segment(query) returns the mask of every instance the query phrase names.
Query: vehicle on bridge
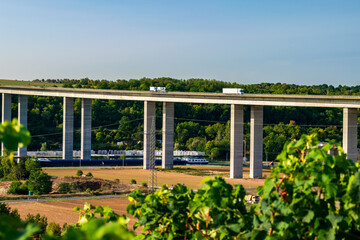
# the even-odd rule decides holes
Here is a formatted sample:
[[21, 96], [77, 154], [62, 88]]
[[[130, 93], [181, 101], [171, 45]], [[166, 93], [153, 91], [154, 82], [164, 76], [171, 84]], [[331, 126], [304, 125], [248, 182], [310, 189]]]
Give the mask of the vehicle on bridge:
[[151, 92], [168, 92], [168, 89], [165, 87], [155, 87], [151, 86], [150, 89]]
[[244, 89], [240, 88], [224, 88], [222, 89], [224, 94], [240, 94], [240, 95], [244, 94]]

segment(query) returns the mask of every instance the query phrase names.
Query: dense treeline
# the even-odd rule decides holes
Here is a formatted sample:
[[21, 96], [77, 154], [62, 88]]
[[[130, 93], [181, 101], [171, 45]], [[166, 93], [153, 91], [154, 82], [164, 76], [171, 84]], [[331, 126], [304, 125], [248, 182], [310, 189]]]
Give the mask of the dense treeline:
[[[78, 80], [61, 79], [35, 80], [51, 83], [63, 83], [62, 87], [75, 88], [87, 88], [148, 91], [150, 86], [165, 86], [171, 91], [194, 92], [221, 92], [222, 88], [229, 87], [243, 88], [245, 93], [262, 94], [300, 94], [323, 95], [360, 95], [360, 86], [349, 87], [340, 85], [336, 87], [327, 84], [311, 86], [278, 83], [244, 84], [225, 82], [214, 80], [197, 79], [181, 80], [169, 78], [148, 78], [112, 81], [100, 80], [92, 80], [85, 78]], [[342, 134], [342, 109], [332, 108], [264, 107], [264, 156], [273, 159], [280, 151], [285, 141], [295, 138], [299, 138], [302, 134], [318, 133], [320, 140], [334, 139], [341, 142]], [[225, 159], [229, 150], [229, 129], [230, 109], [229, 105], [201, 104], [185, 104], [175, 103], [175, 148], [204, 151], [213, 157]], [[102, 149], [142, 149], [143, 109], [143, 102], [129, 101], [98, 100], [94, 99], [92, 103], [93, 110], [92, 121], [93, 130], [92, 135], [92, 146], [93, 150]], [[34, 96], [29, 98], [29, 120], [28, 127], [34, 138], [28, 150], [60, 150], [62, 139], [62, 98]], [[79, 98], [74, 101], [74, 122], [75, 136], [74, 149], [80, 149], [80, 120], [81, 102]], [[161, 117], [162, 107], [161, 103], [157, 103], [157, 139], [161, 140]], [[250, 107], [245, 105], [245, 139], [249, 140], [249, 129]], [[16, 117], [17, 100], [13, 99], [13, 111]], [[123, 146], [118, 146], [116, 142], [124, 142]]]

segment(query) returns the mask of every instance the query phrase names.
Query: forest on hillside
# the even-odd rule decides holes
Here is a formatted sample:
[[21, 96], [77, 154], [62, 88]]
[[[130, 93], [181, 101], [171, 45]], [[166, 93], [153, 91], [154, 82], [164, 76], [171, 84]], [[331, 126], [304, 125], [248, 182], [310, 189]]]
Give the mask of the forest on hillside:
[[[112, 81], [102, 80], [92, 80], [85, 78], [80, 80], [61, 79], [33, 80], [37, 82], [61, 83], [62, 87], [73, 88], [87, 88], [148, 91], [150, 86], [166, 86], [170, 91], [191, 92], [221, 92], [223, 88], [243, 88], [245, 93], [260, 94], [297, 94], [320, 95], [360, 95], [360, 86], [341, 86], [335, 87], [327, 84], [310, 86], [279, 83], [243, 84], [226, 82], [214, 80], [198, 79], [181, 80], [169, 78], [148, 78]], [[284, 144], [292, 139], [299, 139], [302, 134], [317, 133], [320, 141], [334, 140], [340, 142], [342, 138], [342, 109], [338, 108], [273, 107], [265, 107], [264, 108], [264, 158], [271, 160], [281, 151]], [[228, 159], [230, 132], [230, 106], [213, 104], [191, 104], [175, 103], [175, 149], [204, 151], [211, 157], [219, 159]], [[92, 149], [142, 149], [143, 131], [143, 102], [137, 101], [121, 101], [92, 99], [92, 106]], [[28, 128], [32, 135], [32, 141], [28, 148], [30, 150], [61, 150], [62, 136], [62, 98], [37, 96], [29, 96], [28, 121]], [[80, 149], [80, 121], [81, 99], [74, 99], [74, 149]], [[245, 120], [245, 141], [249, 144], [250, 119], [250, 106], [244, 106]], [[161, 141], [162, 103], [157, 103], [157, 139]], [[17, 116], [17, 98], [13, 96], [12, 106], [13, 116]], [[118, 142], [124, 142], [121, 146], [117, 145]], [[247, 152], [250, 145], [246, 144]], [[161, 148], [159, 142], [156, 148]], [[53, 86], [59, 87], [61, 85], [57, 84]]]

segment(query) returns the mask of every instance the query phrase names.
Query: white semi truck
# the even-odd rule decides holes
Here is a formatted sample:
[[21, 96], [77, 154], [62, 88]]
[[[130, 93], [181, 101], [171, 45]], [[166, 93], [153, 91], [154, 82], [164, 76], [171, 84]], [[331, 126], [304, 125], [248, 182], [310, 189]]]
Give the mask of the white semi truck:
[[223, 88], [223, 93], [226, 94], [240, 94], [240, 95], [244, 94], [244, 89], [240, 88]]
[[168, 92], [168, 89], [165, 87], [155, 87], [151, 86], [150, 89], [151, 92]]

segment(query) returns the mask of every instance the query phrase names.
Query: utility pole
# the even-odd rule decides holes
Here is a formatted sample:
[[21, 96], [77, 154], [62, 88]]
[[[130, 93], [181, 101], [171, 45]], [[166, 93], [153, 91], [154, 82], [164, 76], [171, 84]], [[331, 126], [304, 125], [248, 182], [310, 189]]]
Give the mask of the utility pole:
[[155, 122], [156, 120], [154, 115], [151, 120], [150, 138], [150, 142], [149, 161], [149, 166], [150, 170], [148, 178], [148, 187], [152, 193], [155, 192], [155, 188], [157, 185], [157, 175], [156, 168], [155, 149], [156, 142], [155, 129], [156, 127]]

